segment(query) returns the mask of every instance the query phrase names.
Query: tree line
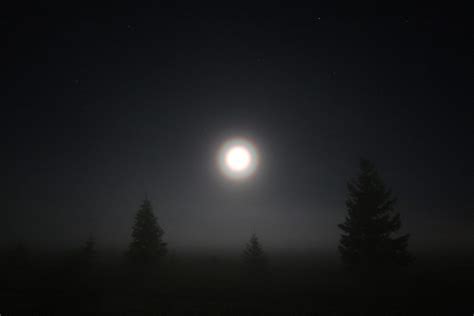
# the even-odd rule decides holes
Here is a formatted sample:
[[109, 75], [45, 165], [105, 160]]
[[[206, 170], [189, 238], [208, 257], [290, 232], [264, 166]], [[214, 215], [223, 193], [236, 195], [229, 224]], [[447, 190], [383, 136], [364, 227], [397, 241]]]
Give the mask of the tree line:
[[[342, 232], [338, 248], [344, 267], [362, 272], [372, 272], [391, 266], [408, 264], [414, 259], [407, 249], [409, 234], [399, 236], [395, 235], [401, 229], [401, 221], [399, 212], [395, 210], [396, 199], [379, 174], [373, 163], [362, 158], [359, 167], [359, 173], [347, 183], [348, 195], [346, 199], [346, 206], [347, 214], [344, 222], [338, 225]], [[149, 200], [145, 199], [135, 216], [132, 232], [132, 240], [129, 245], [127, 256], [132, 262], [145, 264], [154, 263], [167, 253], [167, 245], [163, 240], [164, 231], [159, 225]], [[254, 274], [260, 273], [266, 269], [267, 260], [263, 248], [255, 232], [250, 238], [242, 254], [243, 260], [249, 271]]]
[[[397, 200], [386, 185], [372, 162], [361, 158], [358, 175], [348, 181], [347, 186], [346, 210], [347, 214], [343, 223], [339, 224], [338, 228], [342, 231], [338, 247], [342, 262], [347, 269], [369, 274], [385, 271], [387, 267], [391, 267], [405, 265], [413, 261], [413, 257], [407, 250], [409, 235], [396, 235], [401, 227], [400, 213], [396, 209]], [[125, 257], [133, 264], [152, 266], [160, 262], [161, 258], [167, 254], [167, 243], [163, 241], [164, 230], [160, 226], [149, 199], [145, 199], [135, 215], [130, 241]], [[267, 268], [268, 260], [263, 247], [256, 234], [253, 233], [244, 248], [242, 255], [242, 260], [248, 272], [253, 275], [264, 274]], [[94, 238], [90, 237], [85, 243], [81, 250], [81, 260], [86, 264], [93, 261], [97, 254]], [[16, 252], [21, 253], [25, 252], [24, 247], [17, 247]]]

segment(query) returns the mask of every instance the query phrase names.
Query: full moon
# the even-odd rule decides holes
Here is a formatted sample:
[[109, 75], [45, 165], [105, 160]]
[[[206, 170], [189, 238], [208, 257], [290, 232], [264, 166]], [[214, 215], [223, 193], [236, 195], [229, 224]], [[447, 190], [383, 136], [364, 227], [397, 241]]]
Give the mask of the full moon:
[[254, 145], [248, 140], [240, 138], [234, 138], [224, 143], [221, 147], [219, 153], [219, 162], [220, 168], [224, 175], [235, 180], [247, 178], [255, 172], [258, 162], [258, 156]]
[[237, 172], [244, 170], [249, 166], [251, 158], [250, 155], [249, 151], [245, 147], [241, 146], [236, 146], [232, 148], [226, 153], [226, 163], [230, 169], [231, 169]]

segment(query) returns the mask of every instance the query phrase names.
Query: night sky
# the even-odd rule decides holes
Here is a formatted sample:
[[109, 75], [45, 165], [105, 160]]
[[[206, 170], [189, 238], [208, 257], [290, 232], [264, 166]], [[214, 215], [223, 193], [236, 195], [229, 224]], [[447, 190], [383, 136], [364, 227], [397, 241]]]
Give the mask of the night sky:
[[[402, 217], [402, 232], [411, 233], [410, 248], [440, 249], [474, 243], [474, 84], [474, 30], [472, 21], [438, 15], [416, 16], [355, 17], [337, 16], [316, 8], [184, 8], [142, 7], [89, 8], [56, 6], [5, 10], [1, 15], [4, 49], [2, 64], [4, 91], [1, 96], [2, 159], [0, 233], [2, 243], [24, 241], [49, 247], [78, 245], [92, 233], [101, 245], [126, 248], [135, 211], [148, 194], [171, 249], [241, 247], [254, 230], [268, 249], [323, 249], [336, 252], [340, 232], [336, 225], [345, 219], [346, 181], [357, 173], [359, 157], [371, 158], [399, 200], [398, 208]], [[242, 182], [229, 181], [219, 172], [216, 159], [220, 144], [232, 136], [249, 137], [259, 149], [261, 163], [254, 177]]]

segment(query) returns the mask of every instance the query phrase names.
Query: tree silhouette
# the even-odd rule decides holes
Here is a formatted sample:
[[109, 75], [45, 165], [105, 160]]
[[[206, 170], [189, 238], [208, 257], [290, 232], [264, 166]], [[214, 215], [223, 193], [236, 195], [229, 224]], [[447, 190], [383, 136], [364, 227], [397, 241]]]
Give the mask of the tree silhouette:
[[81, 261], [86, 264], [90, 264], [94, 262], [95, 261], [97, 256], [96, 243], [95, 238], [92, 237], [94, 236], [90, 236], [85, 242], [83, 247], [81, 248], [80, 255]]
[[267, 262], [265, 254], [256, 234], [252, 234], [252, 235], [243, 252], [243, 260], [248, 272], [252, 275], [257, 275], [265, 272], [267, 266]]
[[132, 240], [129, 246], [128, 252], [128, 256], [133, 262], [146, 263], [151, 263], [155, 261], [166, 253], [166, 244], [162, 240], [163, 232], [162, 228], [158, 225], [156, 216], [154, 215], [150, 201], [145, 199], [141, 207], [136, 213], [135, 220], [132, 232]]
[[97, 259], [96, 239], [92, 236], [89, 236], [77, 253], [76, 256], [69, 258], [71, 259], [66, 266], [68, 274], [65, 278], [72, 288], [79, 291], [85, 291], [97, 281], [97, 275], [99, 266]]
[[343, 263], [347, 266], [354, 267], [367, 271], [373, 271], [382, 266], [393, 264], [404, 264], [410, 262], [412, 258], [406, 250], [409, 234], [398, 237], [393, 237], [393, 233], [397, 232], [401, 226], [400, 215], [394, 208], [396, 201], [391, 192], [385, 185], [374, 166], [370, 161], [362, 159], [360, 163], [360, 172], [358, 176], [348, 182], [348, 196], [346, 203], [348, 214], [344, 223], [337, 225], [343, 232], [340, 239], [339, 249]]

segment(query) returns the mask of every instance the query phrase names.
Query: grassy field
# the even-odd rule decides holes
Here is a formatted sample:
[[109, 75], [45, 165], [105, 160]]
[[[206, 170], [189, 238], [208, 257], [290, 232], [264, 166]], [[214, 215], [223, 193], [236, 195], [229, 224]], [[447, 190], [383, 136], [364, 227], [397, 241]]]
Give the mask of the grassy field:
[[247, 275], [238, 256], [190, 254], [186, 255], [169, 255], [158, 265], [147, 267], [130, 266], [119, 253], [102, 256], [92, 263], [84, 263], [72, 255], [58, 254], [43, 254], [21, 261], [4, 260], [1, 273], [0, 314], [5, 315], [214, 315], [471, 315], [474, 311], [474, 267], [472, 259], [444, 260], [434, 257], [420, 258], [410, 267], [395, 271], [383, 273], [372, 281], [343, 269], [337, 259], [329, 256], [296, 254], [270, 257], [267, 271], [257, 276]]

